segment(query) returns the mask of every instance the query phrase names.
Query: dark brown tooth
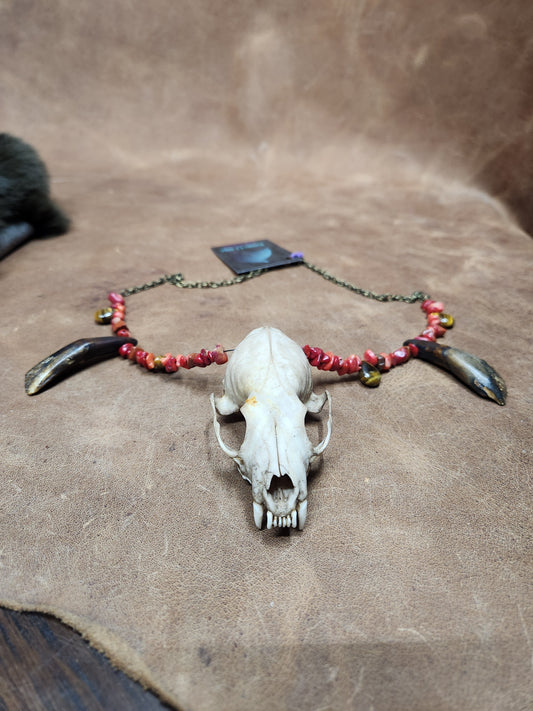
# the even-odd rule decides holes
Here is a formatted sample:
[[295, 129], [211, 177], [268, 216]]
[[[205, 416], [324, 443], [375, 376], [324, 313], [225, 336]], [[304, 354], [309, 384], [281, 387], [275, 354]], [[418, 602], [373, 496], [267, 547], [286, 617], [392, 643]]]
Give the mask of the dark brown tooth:
[[494, 401], [500, 405], [504, 406], [507, 392], [504, 380], [485, 360], [469, 353], [450, 346], [442, 345], [436, 342], [415, 339], [411, 339], [404, 342], [403, 346], [414, 345], [418, 350], [418, 358], [438, 366], [449, 372], [480, 396]]
[[28, 371], [25, 376], [25, 390], [28, 395], [33, 395], [38, 393], [55, 382], [97, 362], [117, 356], [120, 346], [126, 343], [137, 344], [137, 340], [132, 338], [109, 336], [84, 339], [80, 339], [69, 344], [42, 360]]

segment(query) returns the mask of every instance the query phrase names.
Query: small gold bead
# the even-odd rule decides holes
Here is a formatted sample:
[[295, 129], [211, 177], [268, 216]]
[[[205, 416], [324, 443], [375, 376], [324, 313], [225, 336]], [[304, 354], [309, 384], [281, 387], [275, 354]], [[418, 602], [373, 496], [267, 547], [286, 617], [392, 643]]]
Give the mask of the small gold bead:
[[443, 327], [448, 329], [453, 327], [454, 323], [454, 319], [453, 318], [450, 314], [442, 313], [440, 315], [440, 325]]
[[110, 324], [113, 312], [113, 308], [108, 307], [95, 311], [94, 317], [97, 324]]

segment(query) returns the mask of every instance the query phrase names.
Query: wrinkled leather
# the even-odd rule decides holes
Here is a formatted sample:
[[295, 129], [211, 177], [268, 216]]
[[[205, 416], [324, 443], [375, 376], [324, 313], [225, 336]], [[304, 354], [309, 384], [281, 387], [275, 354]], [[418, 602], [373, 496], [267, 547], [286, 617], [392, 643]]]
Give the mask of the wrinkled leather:
[[[74, 221], [68, 235], [29, 243], [0, 263], [3, 347], [1, 435], [3, 483], [0, 499], [0, 601], [7, 606], [49, 611], [78, 628], [125, 670], [183, 709], [524, 709], [531, 698], [531, 423], [530, 334], [532, 186], [531, 81], [531, 3], [389, 2], [127, 2], [75, 4], [55, 1], [0, 4], [1, 128], [32, 143], [48, 164], [54, 195]], [[445, 341], [487, 359], [508, 382], [508, 404], [503, 408], [477, 397], [444, 372], [415, 360], [386, 374], [378, 390], [366, 389], [356, 380], [315, 372], [315, 390], [331, 390], [334, 432], [320, 469], [309, 481], [309, 513], [305, 530], [286, 536], [254, 529], [250, 489], [215, 443], [208, 397], [221, 392], [222, 366], [156, 376], [117, 358], [90, 368], [33, 398], [24, 395], [23, 374], [40, 359], [76, 338], [109, 334], [91, 318], [109, 293], [179, 270], [191, 279], [225, 279], [230, 273], [210, 252], [212, 246], [265, 238], [273, 240], [342, 278], [379, 292], [410, 293], [418, 288], [443, 301], [458, 322]], [[178, 290], [168, 285], [128, 298], [127, 322], [143, 348], [184, 353], [220, 343], [230, 349], [257, 325], [274, 324], [294, 339], [344, 355], [393, 349], [424, 327], [418, 306], [380, 304], [352, 294], [299, 267], [275, 271], [240, 286], [209, 291]], [[242, 421], [223, 425], [229, 445], [243, 435]], [[310, 420], [309, 435], [317, 443], [326, 425], [321, 417]]]

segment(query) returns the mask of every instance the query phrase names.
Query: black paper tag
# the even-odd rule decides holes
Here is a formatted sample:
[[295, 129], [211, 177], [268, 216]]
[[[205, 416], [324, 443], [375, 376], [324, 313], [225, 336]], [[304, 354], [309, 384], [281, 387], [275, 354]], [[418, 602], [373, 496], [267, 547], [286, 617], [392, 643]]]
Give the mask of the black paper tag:
[[243, 274], [260, 269], [266, 269], [297, 264], [303, 262], [303, 254], [298, 252], [293, 253], [268, 240], [259, 240], [261, 241], [248, 242], [211, 248], [213, 252], [231, 269], [237, 274]]

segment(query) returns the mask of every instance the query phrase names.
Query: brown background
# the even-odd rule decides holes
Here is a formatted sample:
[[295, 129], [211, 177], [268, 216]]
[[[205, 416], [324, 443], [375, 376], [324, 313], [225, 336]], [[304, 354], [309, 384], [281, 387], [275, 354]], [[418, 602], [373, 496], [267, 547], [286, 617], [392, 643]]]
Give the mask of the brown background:
[[[0, 127], [36, 145], [53, 175], [53, 191], [75, 222], [71, 234], [29, 244], [1, 262], [3, 369], [1, 440], [4, 479], [0, 499], [0, 600], [7, 606], [49, 611], [81, 630], [120, 666], [182, 708], [525, 709], [531, 702], [533, 616], [531, 608], [531, 256], [533, 7], [527, 2], [162, 2], [0, 2]], [[377, 291], [408, 293], [419, 288], [442, 300], [458, 322], [445, 341], [486, 358], [507, 380], [510, 400], [504, 409], [478, 398], [447, 375], [418, 361], [387, 374], [376, 392], [356, 382], [316, 373], [316, 389], [331, 389], [335, 429], [321, 469], [310, 482], [309, 515], [305, 531], [287, 536], [254, 529], [249, 488], [218, 448], [212, 429], [208, 393], [219, 392], [223, 368], [157, 377], [116, 359], [89, 369], [32, 399], [23, 394], [23, 373], [38, 360], [76, 337], [108, 334], [92, 322], [92, 312], [105, 304], [106, 293], [180, 270], [190, 279], [224, 279], [229, 272], [210, 252], [211, 245], [270, 238], [341, 277]], [[236, 345], [251, 329], [264, 323], [279, 326], [299, 343], [310, 342], [344, 355], [366, 349], [390, 350], [420, 331], [424, 320], [417, 306], [383, 305], [358, 298], [299, 268], [274, 272], [239, 287], [214, 291], [180, 291], [168, 286], [128, 299], [128, 322], [141, 344], [162, 352]], [[225, 438], [236, 443], [244, 428], [241, 423], [224, 426]], [[313, 442], [322, 434], [323, 420], [309, 424]]]

